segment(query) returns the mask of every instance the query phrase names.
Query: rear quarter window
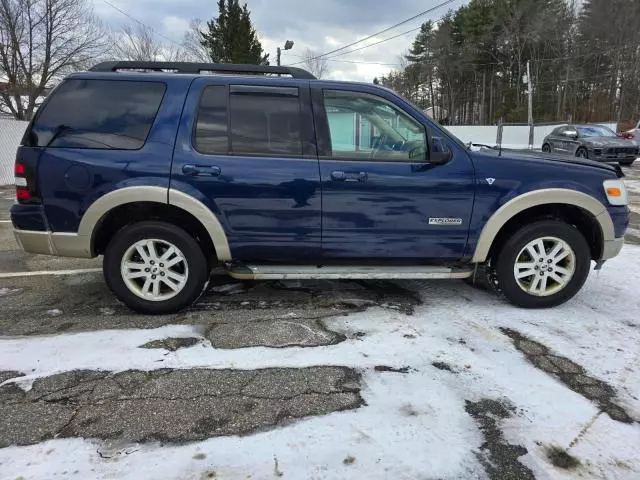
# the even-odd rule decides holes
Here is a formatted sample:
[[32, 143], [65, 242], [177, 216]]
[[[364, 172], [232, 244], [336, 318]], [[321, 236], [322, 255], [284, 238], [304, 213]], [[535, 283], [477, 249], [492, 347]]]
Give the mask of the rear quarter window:
[[158, 82], [142, 82], [119, 80], [72, 79], [66, 81], [57, 88], [35, 119], [26, 143], [30, 146], [61, 148], [136, 150], [143, 146], [155, 119], [166, 89], [166, 84]]

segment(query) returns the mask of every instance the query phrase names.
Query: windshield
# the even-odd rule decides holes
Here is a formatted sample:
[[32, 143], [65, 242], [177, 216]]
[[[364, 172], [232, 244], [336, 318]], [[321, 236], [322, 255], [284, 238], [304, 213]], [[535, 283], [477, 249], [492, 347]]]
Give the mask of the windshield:
[[616, 137], [617, 135], [610, 129], [606, 127], [602, 126], [595, 125], [593, 126], [582, 126], [576, 128], [581, 137]]

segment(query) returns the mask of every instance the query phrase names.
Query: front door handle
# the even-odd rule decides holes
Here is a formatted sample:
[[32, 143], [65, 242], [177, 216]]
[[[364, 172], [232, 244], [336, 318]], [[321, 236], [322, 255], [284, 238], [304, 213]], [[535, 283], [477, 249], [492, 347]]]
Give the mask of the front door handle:
[[200, 165], [186, 164], [182, 166], [182, 171], [185, 175], [194, 176], [211, 176], [218, 177], [221, 173], [221, 168], [215, 165]]
[[365, 172], [352, 172], [336, 171], [332, 171], [331, 176], [332, 180], [336, 181], [357, 182], [366, 182], [368, 178], [368, 174]]

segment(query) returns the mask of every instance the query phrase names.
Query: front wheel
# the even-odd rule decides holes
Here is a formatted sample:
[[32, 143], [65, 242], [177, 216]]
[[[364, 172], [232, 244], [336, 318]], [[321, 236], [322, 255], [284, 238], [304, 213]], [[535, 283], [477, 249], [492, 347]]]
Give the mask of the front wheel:
[[164, 222], [148, 221], [133, 224], [120, 230], [111, 240], [106, 248], [103, 265], [105, 280], [116, 296], [132, 309], [140, 313], [155, 314], [162, 314], [175, 312], [193, 303], [201, 294], [208, 280], [207, 260], [200, 246], [193, 237], [179, 227]]
[[542, 152], [547, 153], [551, 153], [551, 147], [548, 143], [544, 143], [542, 147]]
[[591, 257], [589, 247], [584, 236], [574, 227], [562, 221], [538, 221], [521, 228], [505, 242], [496, 259], [496, 274], [499, 286], [504, 295], [511, 303], [524, 308], [546, 308], [560, 305], [575, 296], [585, 283], [589, 272]]
[[588, 159], [588, 153], [586, 149], [584, 148], [579, 148], [576, 153], [576, 156], [579, 158]]

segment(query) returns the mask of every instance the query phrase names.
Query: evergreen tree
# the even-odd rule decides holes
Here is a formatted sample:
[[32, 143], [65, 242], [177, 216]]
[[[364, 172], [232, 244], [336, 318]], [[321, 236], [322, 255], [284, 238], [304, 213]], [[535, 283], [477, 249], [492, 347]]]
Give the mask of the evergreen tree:
[[245, 3], [241, 8], [237, 0], [218, 0], [219, 16], [207, 22], [207, 32], [201, 32], [202, 37], [201, 43], [206, 49], [212, 62], [269, 65], [268, 54], [264, 54], [255, 29], [250, 18], [250, 13]]

